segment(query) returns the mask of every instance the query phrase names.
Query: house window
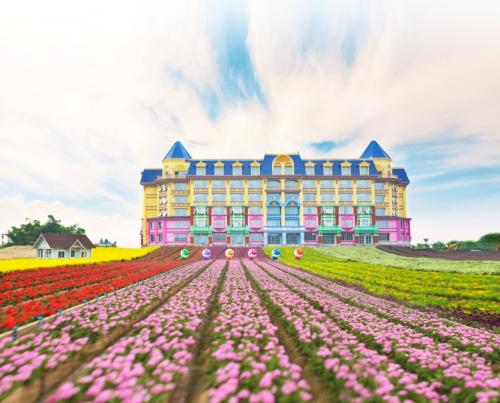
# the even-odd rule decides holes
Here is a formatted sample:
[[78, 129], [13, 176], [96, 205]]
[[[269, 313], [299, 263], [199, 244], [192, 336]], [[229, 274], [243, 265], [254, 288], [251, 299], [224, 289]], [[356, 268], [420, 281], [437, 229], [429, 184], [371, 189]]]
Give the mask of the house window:
[[332, 193], [321, 193], [321, 201], [334, 201], [334, 194]]
[[351, 232], [342, 232], [341, 235], [341, 240], [344, 241], [353, 241], [353, 233]]
[[377, 221], [376, 223], [378, 228], [382, 229], [389, 228], [389, 221]]
[[357, 211], [358, 215], [370, 215], [372, 214], [372, 210], [371, 207], [367, 206], [359, 206]]
[[195, 193], [194, 196], [194, 201], [197, 202], [207, 202], [208, 200], [208, 194], [204, 193]]
[[42, 258], [43, 258], [43, 249], [37, 249], [37, 257]]
[[281, 166], [273, 166], [273, 175], [281, 175], [282, 171], [282, 170]]
[[81, 257], [84, 258], [88, 257], [87, 256], [87, 251], [82, 251], [81, 253]]
[[332, 189], [334, 187], [334, 183], [333, 180], [321, 180], [320, 182], [320, 186], [321, 188], [325, 188]]
[[316, 225], [316, 220], [314, 219], [309, 219], [305, 220], [305, 226], [309, 228], [315, 227]]
[[243, 227], [244, 225], [244, 219], [240, 217], [235, 217], [237, 218], [231, 218], [231, 226], [236, 227]]
[[260, 166], [251, 166], [251, 176], [256, 176], [260, 175]]
[[208, 181], [206, 180], [195, 180], [194, 183], [194, 188], [199, 189], [206, 189], [208, 186]]
[[369, 218], [359, 218], [358, 221], [358, 225], [361, 226], [366, 227], [371, 226], [371, 219]]
[[287, 215], [298, 215], [299, 213], [299, 207], [297, 206], [287, 206], [285, 209], [286, 216]]
[[303, 213], [306, 214], [317, 214], [317, 208], [315, 207], [303, 207]]
[[350, 219], [343, 219], [342, 222], [342, 227], [347, 228], [352, 228], [353, 224], [352, 220]]
[[379, 241], [384, 242], [388, 242], [389, 240], [389, 233], [379, 233]]
[[175, 208], [174, 211], [174, 216], [187, 216], [187, 209], [179, 208]]
[[226, 194], [224, 193], [216, 193], [212, 194], [212, 200], [215, 202], [221, 202], [226, 200]]
[[213, 242], [226, 242], [226, 240], [227, 236], [226, 233], [213, 233]]
[[254, 189], [258, 189], [262, 188], [262, 181], [260, 180], [252, 180], [248, 181], [248, 187]]
[[189, 228], [189, 222], [187, 221], [174, 221], [173, 224], [173, 228], [180, 229], [185, 228]]
[[241, 180], [231, 180], [230, 183], [230, 187], [234, 189], [240, 189], [244, 187], [243, 185], [243, 181]]
[[298, 227], [299, 225], [299, 220], [286, 220], [285, 225], [291, 227]]
[[316, 201], [316, 193], [304, 193], [303, 196], [303, 200], [306, 201]]
[[158, 224], [158, 229], [162, 229], [162, 221], [159, 221]]
[[155, 229], [155, 222], [153, 221], [151, 222], [150, 223], [150, 229]]
[[285, 188], [288, 189], [298, 189], [298, 182], [294, 180], [287, 180], [285, 183]]
[[332, 166], [324, 166], [323, 170], [323, 174], [326, 176], [331, 176], [333, 175], [333, 171]]
[[286, 193], [285, 196], [285, 202], [293, 201], [298, 202], [298, 195], [294, 193]]
[[375, 202], [378, 204], [385, 203], [385, 196], [383, 195], [376, 195], [375, 198]]
[[317, 233], [315, 232], [305, 232], [304, 235], [304, 241], [306, 241], [313, 242], [317, 240]]
[[339, 187], [343, 189], [350, 188], [352, 188], [352, 181], [348, 180], [341, 180], [339, 183]]
[[385, 216], [386, 214], [386, 210], [383, 208], [376, 208], [376, 215], [379, 216]]
[[262, 201], [262, 194], [258, 193], [250, 193], [249, 196], [249, 201]]
[[241, 193], [232, 193], [230, 196], [230, 200], [233, 202], [242, 202], [243, 200], [243, 194]]
[[187, 190], [187, 183], [183, 182], [178, 182], [174, 184], [174, 190]]
[[281, 208], [278, 206], [274, 206], [272, 207], [268, 207], [267, 210], [268, 215], [280, 215], [281, 213]]
[[71, 258], [74, 258], [75, 256], [75, 250], [71, 250], [70, 253]]
[[174, 242], [186, 242], [187, 240], [187, 234], [175, 234], [174, 237]]
[[360, 189], [369, 189], [371, 184], [372, 183], [368, 180], [358, 180], [356, 183], [357, 188]]
[[340, 206], [339, 209], [340, 214], [353, 214], [353, 207], [351, 206]]
[[248, 212], [250, 214], [262, 214], [262, 208], [260, 207], [249, 207]]
[[236, 176], [242, 176], [242, 166], [233, 166], [233, 175]]
[[216, 166], [214, 169], [214, 175], [219, 176], [223, 176], [224, 174], [224, 167], [222, 166]]
[[314, 166], [306, 166], [305, 171], [306, 171], [306, 175], [311, 176], [315, 175], [314, 174]]
[[64, 258], [65, 256], [65, 251], [58, 251], [58, 258]]
[[280, 193], [268, 193], [267, 196], [267, 201], [279, 201], [281, 200], [281, 196]]
[[341, 193], [339, 196], [339, 200], [342, 201], [352, 201], [352, 194], [350, 193]]
[[158, 234], [158, 241], [161, 242], [163, 241], [163, 234]]
[[219, 219], [214, 220], [214, 227], [220, 229], [225, 227], [225, 220], [223, 219], [217, 218]]
[[370, 194], [368, 193], [359, 193], [357, 196], [358, 203], [360, 201], [366, 201], [366, 202], [370, 201]]
[[212, 181], [212, 188], [220, 189], [221, 188], [225, 188], [225, 181], [223, 180], [216, 180]]
[[235, 206], [231, 208], [231, 213], [234, 215], [240, 215], [244, 214], [243, 207], [239, 206]]
[[303, 188], [312, 189], [310, 188], [314, 189], [316, 186], [316, 181], [312, 180], [304, 180], [303, 183]]
[[197, 227], [207, 227], [208, 225], [208, 218], [205, 217], [201, 218], [199, 217], [195, 217], [194, 221], [194, 225]]
[[361, 176], [365, 176], [369, 175], [369, 168], [366, 166], [360, 166], [360, 174]]
[[267, 226], [270, 227], [280, 227], [281, 225], [281, 220], [267, 220]]
[[187, 203], [187, 196], [175, 196], [174, 199], [174, 203], [178, 203], [183, 204]]
[[254, 219], [250, 221], [250, 227], [255, 228], [259, 228], [263, 225], [262, 224], [261, 220], [255, 219]]
[[341, 169], [341, 175], [344, 176], [350, 176], [351, 174], [351, 167], [349, 166], [342, 166]]
[[46, 249], [45, 252], [45, 256], [46, 258], [50, 258], [51, 256], [51, 254], [52, 250], [50, 249]]
[[378, 190], [385, 190], [385, 184], [382, 182], [376, 182], [375, 185], [375, 189]]
[[249, 237], [250, 242], [262, 242], [263, 240], [263, 233], [251, 233], [250, 232]]
[[223, 207], [215, 207], [213, 208], [212, 209], [212, 215], [225, 215], [226, 213], [226, 209]]
[[284, 170], [285, 175], [292, 175], [294, 174], [293, 169], [293, 167], [291, 166], [286, 166], [285, 165]]
[[155, 235], [154, 234], [150, 234], [150, 242], [155, 242]]
[[199, 176], [205, 176], [206, 174], [206, 167], [196, 167], [196, 175]]
[[331, 215], [335, 214], [335, 210], [334, 206], [326, 206], [322, 207], [322, 214], [331, 214]]
[[267, 188], [270, 189], [279, 189], [281, 186], [281, 182], [279, 181], [274, 180], [272, 181], [268, 181], [267, 184]]
[[333, 217], [325, 217], [327, 218], [322, 218], [322, 225], [326, 227], [334, 227], [335, 225], [335, 218]]

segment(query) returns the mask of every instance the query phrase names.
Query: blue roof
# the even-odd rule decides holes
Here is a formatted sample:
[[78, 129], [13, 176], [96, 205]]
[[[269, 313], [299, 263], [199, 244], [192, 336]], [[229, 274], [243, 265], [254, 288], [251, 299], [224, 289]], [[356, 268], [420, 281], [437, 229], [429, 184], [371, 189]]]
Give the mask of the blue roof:
[[372, 140], [369, 144], [368, 146], [363, 153], [362, 153], [360, 158], [386, 158], [390, 159], [390, 157], [375, 140]]
[[155, 183], [157, 177], [162, 175], [162, 170], [160, 169], [145, 169], [141, 174], [141, 182], [140, 180], [141, 185], [150, 183], [151, 184]]
[[392, 171], [393, 175], [397, 176], [402, 183], [409, 184], [410, 181], [404, 168], [393, 168]]
[[164, 158], [165, 159], [191, 159], [190, 155], [186, 149], [182, 144], [180, 141], [176, 141]]

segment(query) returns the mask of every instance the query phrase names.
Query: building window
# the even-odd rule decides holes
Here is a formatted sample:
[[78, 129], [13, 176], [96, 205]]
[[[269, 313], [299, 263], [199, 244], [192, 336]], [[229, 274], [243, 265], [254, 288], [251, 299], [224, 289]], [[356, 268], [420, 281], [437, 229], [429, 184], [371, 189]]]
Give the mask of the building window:
[[163, 234], [158, 234], [158, 242], [162, 242], [163, 240]]
[[288, 189], [298, 189], [298, 182], [294, 180], [287, 180], [285, 183], [285, 188]]
[[225, 188], [225, 181], [223, 180], [216, 180], [212, 181], [212, 188], [221, 189], [221, 188]]
[[251, 233], [250, 232], [249, 237], [250, 242], [262, 242], [263, 240], [263, 233]]
[[281, 194], [279, 193], [268, 193], [267, 196], [267, 201], [280, 201], [281, 199]]
[[273, 175], [280, 175], [282, 174], [282, 170], [281, 166], [273, 166]]
[[286, 193], [285, 196], [285, 202], [287, 203], [291, 201], [298, 202], [298, 194], [294, 193]]
[[341, 193], [339, 196], [339, 200], [342, 201], [351, 201], [353, 200], [352, 195], [351, 193]]
[[262, 214], [262, 208], [260, 207], [249, 207], [248, 212], [248, 214]]
[[369, 168], [366, 166], [360, 166], [360, 176], [365, 176], [369, 175]]
[[297, 206], [287, 206], [285, 209], [286, 216], [287, 215], [298, 215], [299, 213], [299, 207]]
[[346, 218], [342, 219], [342, 227], [347, 228], [352, 228], [353, 224], [352, 220], [350, 219], [344, 219]]
[[173, 228], [179, 229], [184, 228], [189, 228], [189, 224], [190, 225], [189, 221], [174, 221], [173, 224]]
[[379, 241], [384, 242], [388, 242], [389, 240], [389, 233], [379, 233]]
[[299, 220], [286, 220], [285, 225], [289, 227], [298, 227], [299, 225]]
[[305, 171], [307, 176], [314, 176], [314, 166], [306, 166]]
[[225, 226], [225, 220], [219, 218], [214, 220], [214, 227], [218, 229], [224, 228]]
[[281, 182], [276, 180], [272, 180], [274, 181], [268, 181], [267, 184], [267, 188], [270, 189], [277, 189], [281, 188]]
[[74, 258], [75, 256], [75, 250], [71, 250], [70, 253], [71, 258]]
[[206, 180], [195, 180], [194, 183], [194, 188], [199, 189], [204, 189], [208, 188], [208, 181]]
[[217, 176], [223, 176], [224, 174], [224, 167], [222, 166], [216, 166], [214, 169], [214, 174]]
[[341, 240], [344, 241], [353, 241], [353, 233], [351, 232], [342, 232], [341, 235]]
[[284, 170], [285, 175], [292, 175], [294, 174], [293, 169], [293, 167], [291, 166], [286, 166], [285, 165]]
[[385, 183], [381, 182], [376, 182], [375, 185], [375, 190], [385, 190]]
[[187, 183], [183, 182], [178, 182], [174, 184], [174, 190], [187, 190]]
[[359, 193], [357, 196], [358, 203], [359, 202], [366, 202], [370, 201], [371, 195], [368, 193]]
[[335, 225], [335, 218], [333, 217], [324, 217], [321, 219], [322, 225], [322, 226], [329, 227], [334, 227]]
[[46, 249], [45, 252], [45, 257], [50, 258], [51, 256], [51, 254], [52, 250], [50, 249]]
[[279, 234], [268, 234], [267, 238], [268, 240], [268, 244], [281, 244], [282, 237], [281, 234], [277, 233]]
[[377, 221], [376, 224], [378, 228], [382, 229], [389, 228], [389, 221], [383, 220], [379, 221]]
[[335, 210], [334, 206], [326, 206], [322, 207], [322, 214], [328, 214], [332, 215], [335, 214]]
[[250, 227], [253, 228], [260, 228], [262, 226], [262, 222], [261, 220], [253, 219], [254, 220], [250, 220]]
[[150, 242], [155, 242], [155, 235], [154, 234], [150, 234]]
[[344, 176], [350, 176], [351, 174], [351, 167], [349, 166], [342, 166], [341, 169], [341, 175]]
[[311, 189], [314, 189], [316, 186], [316, 181], [312, 180], [305, 180], [302, 182], [303, 188]]
[[233, 206], [231, 209], [231, 213], [234, 215], [242, 215], [244, 214], [243, 207], [239, 206]]
[[370, 215], [372, 214], [372, 210], [371, 207], [367, 206], [359, 206], [357, 211], [358, 215]]
[[175, 208], [174, 211], [174, 216], [187, 216], [187, 209], [179, 208]]
[[233, 175], [236, 176], [242, 176], [242, 166], [233, 166]]
[[196, 175], [199, 176], [205, 176], [206, 174], [206, 167], [196, 167]]
[[151, 230], [155, 229], [155, 223], [156, 222], [152, 221], [150, 223], [150, 229], [153, 229]]
[[187, 196], [182, 196], [179, 195], [174, 197], [174, 203], [184, 204], [187, 203]]
[[262, 181], [260, 180], [252, 180], [248, 181], [248, 187], [252, 189], [261, 189], [262, 187]]
[[226, 194], [224, 193], [216, 193], [212, 194], [212, 200], [215, 202], [222, 202], [226, 200]]
[[385, 208], [376, 208], [376, 215], [379, 216], [384, 216], [386, 215], [386, 211]]
[[203, 206], [196, 206], [194, 210], [196, 215], [206, 215], [207, 213], [207, 207]]
[[316, 220], [314, 219], [306, 219], [305, 221], [305, 225], [307, 228], [311, 228], [316, 226]]
[[88, 257], [87, 256], [87, 251], [82, 251], [81, 253], [81, 257], [84, 258]]
[[303, 213], [306, 214], [317, 214], [317, 208], [315, 207], [311, 207], [307, 206], [309, 207], [303, 207]]
[[194, 196], [194, 201], [197, 202], [207, 202], [208, 200], [208, 195], [205, 193], [195, 193]]
[[334, 194], [332, 193], [321, 193], [321, 201], [334, 201]]
[[231, 180], [230, 183], [230, 187], [234, 189], [242, 189], [244, 187], [243, 182], [242, 180]]
[[281, 213], [281, 207], [277, 206], [272, 206], [274, 207], [268, 207], [267, 210], [267, 214], [270, 215], [280, 215]]
[[251, 166], [251, 176], [259, 176], [260, 174], [260, 166]]
[[358, 221], [358, 225], [364, 227], [372, 226], [371, 225], [371, 219], [369, 218], [359, 218]]
[[204, 217], [195, 217], [194, 221], [194, 225], [197, 227], [207, 227], [208, 225], [208, 218]]
[[232, 202], [242, 202], [243, 200], [243, 194], [241, 193], [232, 193], [230, 196], [231, 203]]
[[371, 186], [371, 182], [368, 180], [358, 180], [356, 183], [356, 187], [359, 189], [369, 189]]
[[304, 193], [303, 196], [303, 200], [306, 201], [316, 201], [316, 193]]
[[304, 235], [304, 241], [313, 242], [317, 241], [317, 233], [315, 232], [305, 232]]
[[244, 225], [244, 219], [241, 217], [232, 217], [231, 220], [231, 226], [236, 227], [243, 227]]
[[376, 204], [380, 204], [385, 203], [385, 196], [383, 195], [377, 195], [376, 194], [375, 199]]
[[187, 234], [174, 234], [174, 242], [187, 242]]
[[39, 258], [43, 258], [43, 249], [37, 249], [37, 257]]
[[324, 166], [323, 169], [323, 174], [326, 176], [332, 176], [333, 174], [333, 170], [332, 166]]
[[325, 188], [329, 189], [333, 189], [334, 185], [334, 184], [333, 180], [321, 180], [320, 183], [320, 187], [324, 189]]
[[352, 181], [348, 180], [341, 180], [339, 183], [339, 187], [342, 189], [348, 189], [352, 188]]
[[353, 207], [351, 206], [340, 206], [339, 209], [340, 214], [353, 214]]
[[280, 227], [281, 225], [281, 220], [275, 220], [271, 219], [270, 221], [268, 218], [267, 222], [267, 226], [270, 227]]
[[226, 213], [226, 208], [222, 207], [213, 207], [212, 210], [212, 215], [225, 215]]
[[226, 240], [227, 236], [226, 233], [213, 233], [213, 242], [226, 242]]
[[260, 193], [250, 193], [249, 196], [249, 201], [262, 201], [262, 194]]
[[162, 229], [162, 221], [159, 221], [158, 224], [158, 229]]

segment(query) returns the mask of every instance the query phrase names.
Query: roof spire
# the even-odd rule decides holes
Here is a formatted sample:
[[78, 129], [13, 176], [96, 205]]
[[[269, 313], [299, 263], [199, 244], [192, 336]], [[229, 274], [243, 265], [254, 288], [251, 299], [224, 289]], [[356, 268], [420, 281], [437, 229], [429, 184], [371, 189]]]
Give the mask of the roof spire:
[[176, 141], [168, 152], [164, 158], [164, 160], [167, 159], [191, 159], [191, 157], [189, 153], [180, 141]]
[[375, 140], [372, 140], [367, 147], [363, 153], [362, 153], [360, 158], [367, 159], [379, 158], [384, 159], [391, 159], [390, 157]]

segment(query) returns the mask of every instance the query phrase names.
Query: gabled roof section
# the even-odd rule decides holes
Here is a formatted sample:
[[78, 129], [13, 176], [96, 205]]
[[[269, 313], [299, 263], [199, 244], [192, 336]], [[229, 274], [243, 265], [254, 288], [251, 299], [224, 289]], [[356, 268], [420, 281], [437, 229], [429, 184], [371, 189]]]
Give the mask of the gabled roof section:
[[375, 140], [372, 140], [369, 144], [368, 146], [363, 153], [362, 153], [360, 158], [382, 158], [391, 159], [390, 157]]
[[398, 177], [401, 182], [405, 184], [409, 184], [410, 182], [406, 172], [404, 168], [393, 168], [392, 170], [392, 174]]
[[186, 149], [182, 144], [180, 141], [176, 141], [164, 158], [165, 159], [186, 159], [188, 160], [192, 158]]
[[86, 249], [90, 249], [94, 247], [92, 243], [86, 235], [60, 234], [46, 233], [42, 233], [38, 240], [35, 242], [35, 246], [41, 238], [44, 238], [48, 245], [53, 249], [68, 249], [72, 247], [77, 241]]
[[142, 185], [147, 184], [154, 184], [157, 179], [157, 177], [162, 175], [162, 170], [160, 169], [146, 169], [142, 171], [140, 184]]

